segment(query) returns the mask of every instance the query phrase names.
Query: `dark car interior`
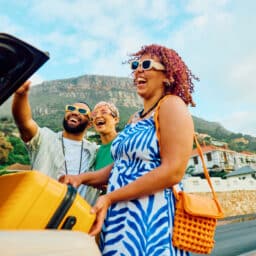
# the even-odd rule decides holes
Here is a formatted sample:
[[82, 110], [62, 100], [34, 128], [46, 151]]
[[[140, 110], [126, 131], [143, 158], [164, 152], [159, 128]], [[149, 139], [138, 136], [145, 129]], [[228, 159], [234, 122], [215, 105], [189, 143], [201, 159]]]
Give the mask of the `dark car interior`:
[[29, 44], [9, 34], [4, 33], [0, 33], [0, 105], [6, 101], [12, 94], [14, 92], [33, 74], [49, 59], [49, 54], [40, 50]]

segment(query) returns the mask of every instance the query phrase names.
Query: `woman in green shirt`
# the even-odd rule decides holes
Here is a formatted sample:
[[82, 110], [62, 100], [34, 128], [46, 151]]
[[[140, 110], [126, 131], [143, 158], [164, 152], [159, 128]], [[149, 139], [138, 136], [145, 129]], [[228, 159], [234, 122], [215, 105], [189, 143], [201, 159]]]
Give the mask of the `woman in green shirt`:
[[97, 103], [94, 108], [92, 112], [92, 121], [94, 128], [99, 135], [101, 140], [101, 144], [97, 152], [96, 157], [94, 168], [96, 170], [100, 169], [114, 162], [113, 161], [110, 150], [112, 142], [117, 135], [116, 126], [119, 121], [119, 112], [115, 105], [109, 102], [102, 101]]

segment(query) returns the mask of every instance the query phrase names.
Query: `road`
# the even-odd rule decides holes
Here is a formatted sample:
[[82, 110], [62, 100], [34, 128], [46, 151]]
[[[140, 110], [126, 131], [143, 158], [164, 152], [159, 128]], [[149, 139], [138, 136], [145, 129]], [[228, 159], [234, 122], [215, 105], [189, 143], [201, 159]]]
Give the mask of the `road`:
[[[256, 255], [256, 220], [247, 221], [219, 226], [217, 227], [215, 235], [215, 247], [210, 255], [213, 256], [237, 256], [245, 254], [249, 256], [253, 256]], [[201, 256], [205, 254], [190, 254], [193, 256]], [[253, 251], [255, 253], [248, 253]]]

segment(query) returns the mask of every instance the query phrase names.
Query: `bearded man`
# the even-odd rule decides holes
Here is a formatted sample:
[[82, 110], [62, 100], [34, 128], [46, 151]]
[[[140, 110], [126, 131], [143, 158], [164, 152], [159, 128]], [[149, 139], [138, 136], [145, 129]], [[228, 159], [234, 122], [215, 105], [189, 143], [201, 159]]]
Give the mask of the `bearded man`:
[[[13, 116], [20, 133], [22, 139], [26, 145], [29, 153], [32, 167], [32, 170], [37, 170], [57, 180], [63, 175], [69, 174], [76, 175], [91, 170], [94, 163], [97, 147], [96, 143], [92, 143], [85, 139], [86, 132], [90, 125], [90, 107], [85, 102], [77, 102], [66, 106], [63, 121], [63, 131], [55, 132], [46, 127], [39, 127], [38, 125], [32, 117], [32, 113], [29, 101], [29, 93], [30, 81], [27, 81], [14, 93], [12, 105], [12, 110]], [[83, 185], [78, 188], [78, 192], [90, 203], [92, 199], [90, 193], [90, 187]]]

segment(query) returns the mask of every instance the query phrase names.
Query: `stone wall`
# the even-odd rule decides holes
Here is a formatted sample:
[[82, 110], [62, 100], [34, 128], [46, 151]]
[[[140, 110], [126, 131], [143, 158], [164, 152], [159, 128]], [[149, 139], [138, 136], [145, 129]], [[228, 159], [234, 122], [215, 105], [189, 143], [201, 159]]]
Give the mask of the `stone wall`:
[[[227, 179], [223, 179], [218, 177], [211, 177], [211, 182], [216, 192], [228, 192], [241, 190], [242, 191], [251, 191], [256, 190], [256, 179], [255, 179], [251, 177], [247, 177], [243, 179], [240, 179], [240, 177], [231, 177]], [[191, 177], [187, 178], [182, 181], [183, 185], [185, 191], [190, 192], [210, 192], [210, 188], [208, 183], [206, 179], [203, 179], [199, 177]]]
[[[245, 190], [237, 190], [239, 191], [219, 192], [216, 193], [220, 203], [223, 209], [225, 216], [226, 217], [241, 215], [250, 214], [256, 214], [256, 190], [247, 191]], [[211, 193], [194, 193], [197, 194], [211, 196]]]

